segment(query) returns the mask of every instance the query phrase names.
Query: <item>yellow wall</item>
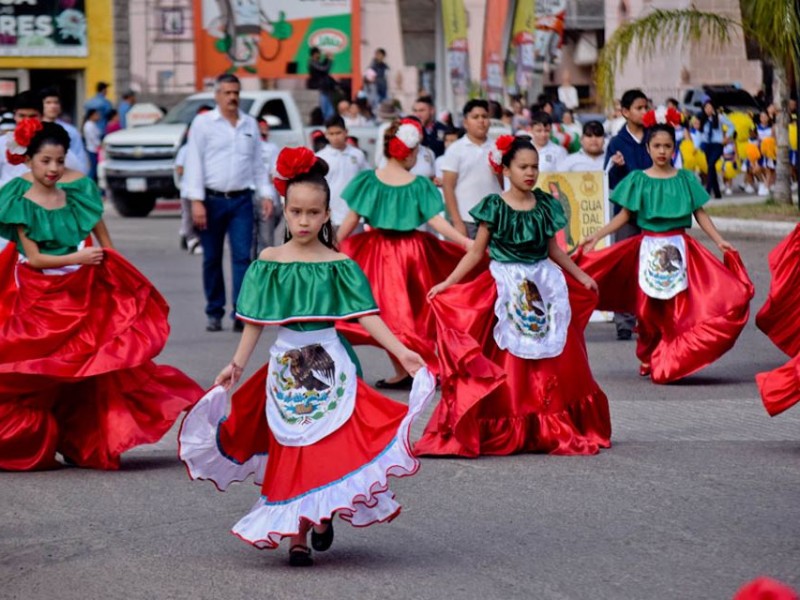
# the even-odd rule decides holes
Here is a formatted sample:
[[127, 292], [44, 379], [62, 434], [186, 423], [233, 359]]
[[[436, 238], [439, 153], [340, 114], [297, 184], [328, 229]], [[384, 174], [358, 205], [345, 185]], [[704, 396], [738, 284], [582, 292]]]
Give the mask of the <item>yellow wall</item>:
[[[114, 37], [112, 0], [86, 0], [85, 4], [87, 27], [88, 57], [0, 57], [0, 68], [7, 69], [60, 69], [83, 70], [85, 74], [85, 97], [88, 99], [96, 94], [96, 84], [100, 81], [114, 83]], [[113, 99], [120, 91], [111, 86], [108, 99]]]

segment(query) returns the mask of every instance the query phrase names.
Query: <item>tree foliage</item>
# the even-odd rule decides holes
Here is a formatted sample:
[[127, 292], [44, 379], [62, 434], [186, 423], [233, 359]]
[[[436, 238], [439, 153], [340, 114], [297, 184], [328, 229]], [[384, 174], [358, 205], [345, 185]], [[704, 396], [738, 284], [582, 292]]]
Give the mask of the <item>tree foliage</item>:
[[694, 7], [676, 10], [656, 9], [619, 27], [608, 40], [599, 57], [596, 76], [598, 94], [605, 103], [612, 103], [614, 95], [614, 79], [634, 50], [639, 58], [652, 59], [660, 52], [671, 50], [687, 43], [703, 41], [709, 43], [714, 51], [724, 48], [731, 40], [733, 34], [738, 31], [745, 34], [760, 47], [765, 58], [774, 64], [784, 67], [789, 72], [800, 73], [798, 58], [800, 51], [800, 16], [794, 0], [741, 0], [741, 20], [709, 12], [701, 11]]

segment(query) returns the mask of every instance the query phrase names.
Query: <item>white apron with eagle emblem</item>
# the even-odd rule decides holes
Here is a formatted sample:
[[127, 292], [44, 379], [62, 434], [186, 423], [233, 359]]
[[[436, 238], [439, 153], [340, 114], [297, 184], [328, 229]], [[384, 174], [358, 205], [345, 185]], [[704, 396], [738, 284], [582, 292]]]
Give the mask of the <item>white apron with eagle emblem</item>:
[[313, 444], [339, 429], [350, 417], [354, 409], [357, 391], [356, 368], [334, 328], [303, 332], [280, 327], [277, 339], [271, 348], [267, 382], [266, 416], [270, 429], [278, 442], [286, 446], [305, 446]]
[[653, 236], [643, 235], [639, 251], [639, 285], [642, 291], [651, 298], [664, 300], [669, 299], [688, 288], [688, 281], [686, 259], [686, 244], [682, 235], [660, 236]]
[[549, 258], [535, 263], [510, 263], [491, 261], [490, 271], [496, 283], [497, 295], [495, 310], [497, 321], [493, 331], [495, 341], [500, 348], [508, 351], [515, 356], [526, 359], [550, 358], [560, 355], [564, 348], [571, 316], [567, 285], [563, 272]]

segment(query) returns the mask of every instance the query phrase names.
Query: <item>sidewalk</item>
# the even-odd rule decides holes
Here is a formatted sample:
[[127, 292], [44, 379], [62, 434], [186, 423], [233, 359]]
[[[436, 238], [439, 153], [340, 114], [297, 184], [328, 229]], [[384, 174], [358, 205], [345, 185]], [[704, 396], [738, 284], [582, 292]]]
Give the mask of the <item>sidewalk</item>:
[[[712, 216], [714, 223], [721, 232], [732, 233], [738, 233], [776, 237], [783, 237], [794, 231], [798, 221], [775, 221], [756, 219], [743, 219]], [[766, 197], [750, 194], [736, 193], [731, 196], [725, 196], [718, 200], [714, 199], [710, 200], [707, 206], [712, 206], [716, 207], [755, 204], [762, 204], [768, 201]], [[693, 220], [693, 228], [698, 228], [697, 222]], [[800, 220], [800, 210], [797, 218]]]

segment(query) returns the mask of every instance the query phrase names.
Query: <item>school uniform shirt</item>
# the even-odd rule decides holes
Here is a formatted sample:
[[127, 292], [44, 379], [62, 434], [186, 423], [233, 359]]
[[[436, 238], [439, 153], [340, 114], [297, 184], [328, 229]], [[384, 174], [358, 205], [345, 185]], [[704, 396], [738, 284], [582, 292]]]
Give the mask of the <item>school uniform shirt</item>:
[[329, 145], [318, 152], [317, 156], [323, 159], [328, 163], [329, 169], [326, 179], [331, 191], [331, 199], [330, 206], [332, 223], [336, 226], [341, 225], [349, 210], [347, 203], [342, 199], [341, 194], [350, 181], [360, 172], [369, 168], [363, 152], [349, 144], [342, 150], [338, 150]]
[[262, 140], [261, 144], [262, 154], [262, 159], [267, 169], [268, 175], [268, 184], [269, 190], [267, 197], [271, 197], [277, 209], [280, 207], [280, 198], [272, 182], [272, 177], [279, 152], [278, 146], [272, 142]]
[[609, 169], [609, 188], [613, 190], [619, 182], [632, 171], [648, 169], [652, 166], [652, 160], [647, 151], [644, 136], [640, 139], [635, 138], [626, 125], [619, 133], [611, 139], [605, 154], [604, 166], [608, 167], [612, 156], [618, 151], [623, 155], [625, 162], [622, 166], [614, 165]]
[[99, 127], [96, 122], [89, 120], [84, 123], [83, 130], [84, 139], [87, 152], [94, 154], [98, 153], [101, 143], [101, 132]]
[[559, 170], [559, 165], [567, 158], [568, 154], [565, 148], [550, 141], [547, 145], [542, 148], [536, 148], [539, 155], [539, 173], [556, 172]]
[[558, 172], [581, 172], [604, 171], [604, 154], [593, 157], [589, 155], [582, 149], [579, 152], [566, 156], [558, 166]]
[[240, 111], [235, 126], [225, 119], [217, 107], [213, 110], [196, 116], [192, 122], [191, 131], [187, 144], [187, 152], [183, 183], [185, 196], [192, 200], [205, 200], [205, 189], [210, 189], [220, 192], [231, 192], [246, 189], [255, 190], [262, 199], [269, 194], [267, 168], [262, 159], [260, 134], [256, 120], [252, 117]]
[[494, 143], [488, 139], [481, 144], [477, 144], [466, 135], [450, 145], [443, 156], [441, 167], [443, 172], [453, 172], [457, 174], [455, 192], [459, 214], [464, 223], [475, 223], [469, 211], [487, 195], [501, 193], [501, 187], [495, 174], [492, 170], [488, 158], [489, 153]]

